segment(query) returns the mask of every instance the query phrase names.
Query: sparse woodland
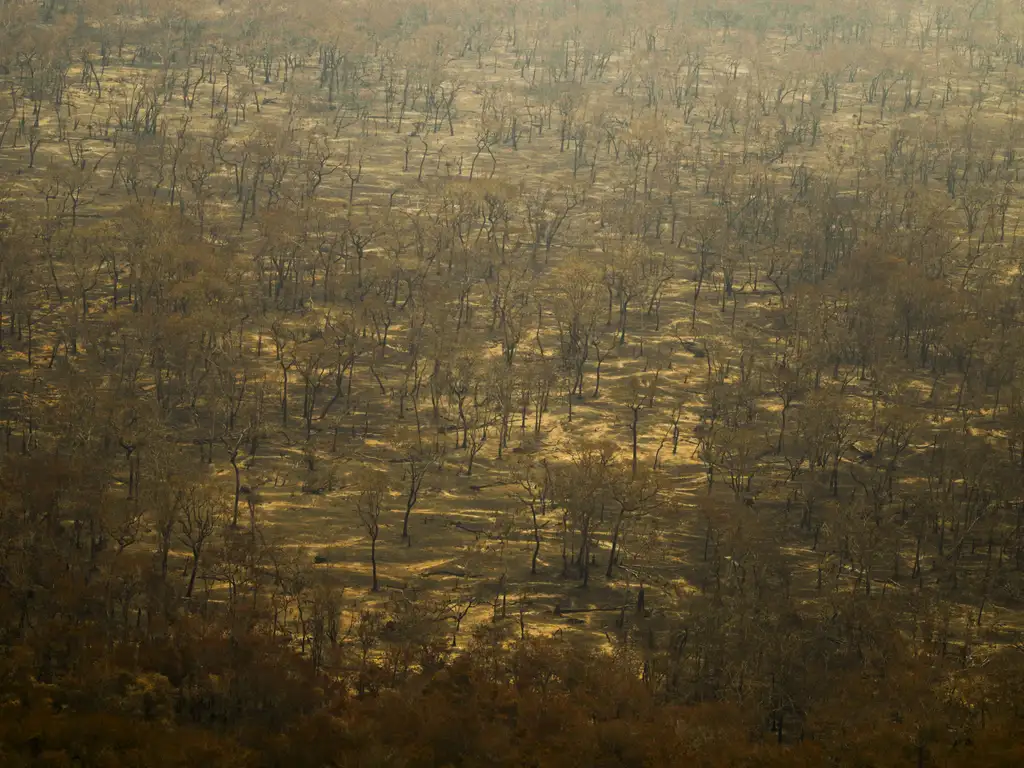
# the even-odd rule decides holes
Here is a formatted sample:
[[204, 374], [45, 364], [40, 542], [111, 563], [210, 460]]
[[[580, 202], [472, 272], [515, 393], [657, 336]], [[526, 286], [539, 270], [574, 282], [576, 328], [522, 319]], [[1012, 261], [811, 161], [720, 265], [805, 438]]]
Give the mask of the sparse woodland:
[[1017, 0], [753, 0], [394, 0], [41, 0], [0, 0], [0, 764], [7, 766], [1015, 766], [1024, 764], [1024, 243], [1019, 186], [1024, 157], [1024, 6]]

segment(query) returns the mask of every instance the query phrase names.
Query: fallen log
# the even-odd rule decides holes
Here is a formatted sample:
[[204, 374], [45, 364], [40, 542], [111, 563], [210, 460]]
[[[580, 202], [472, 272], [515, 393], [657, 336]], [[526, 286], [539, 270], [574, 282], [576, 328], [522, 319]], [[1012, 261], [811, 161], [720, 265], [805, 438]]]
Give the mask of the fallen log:
[[449, 521], [450, 526], [473, 534], [477, 536], [486, 535], [486, 531], [482, 529], [476, 529], [457, 521]]
[[585, 608], [566, 608], [556, 605], [553, 610], [553, 614], [557, 616], [580, 613], [603, 612], [618, 612], [622, 610], [622, 605], [610, 607], [605, 606]]
[[422, 577], [445, 576], [451, 576], [459, 578], [481, 578], [480, 574], [475, 574], [467, 573], [464, 571], [458, 571], [443, 569], [438, 569], [434, 570], [428, 571], [420, 573]]

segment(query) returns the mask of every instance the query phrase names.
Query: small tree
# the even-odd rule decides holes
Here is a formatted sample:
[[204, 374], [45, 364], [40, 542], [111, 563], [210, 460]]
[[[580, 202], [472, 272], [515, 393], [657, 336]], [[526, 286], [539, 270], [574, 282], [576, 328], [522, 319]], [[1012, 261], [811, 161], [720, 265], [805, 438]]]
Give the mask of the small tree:
[[645, 375], [632, 377], [629, 386], [629, 397], [626, 404], [630, 412], [630, 419], [629, 424], [631, 440], [632, 470], [633, 475], [637, 475], [638, 465], [638, 440], [640, 416], [642, 412], [653, 406], [657, 383], [657, 376], [652, 374], [643, 374]]
[[388, 491], [386, 475], [382, 472], [375, 472], [363, 482], [363, 486], [356, 501], [356, 509], [361, 523], [370, 539], [371, 553], [372, 591], [377, 592], [379, 588], [377, 567], [376, 548], [380, 530], [380, 517]]
[[424, 445], [426, 444], [401, 445], [404, 455], [401, 460], [405, 465], [404, 479], [408, 483], [407, 488], [405, 510], [403, 520], [402, 539], [407, 540], [409, 535], [408, 528], [412, 510], [418, 502], [420, 490], [423, 482], [428, 473], [439, 465], [443, 457], [443, 452], [440, 446]]
[[192, 485], [176, 494], [175, 502], [178, 513], [177, 522], [180, 542], [190, 549], [191, 555], [190, 575], [185, 597], [190, 598], [193, 592], [201, 557], [210, 538], [220, 526], [221, 521], [227, 517], [227, 506], [221, 498], [210, 490], [198, 485]]
[[623, 472], [612, 473], [608, 487], [609, 496], [614, 500], [618, 508], [612, 527], [611, 546], [606, 571], [606, 578], [612, 578], [621, 549], [624, 545], [629, 526], [632, 522], [648, 513], [659, 492], [658, 478], [655, 472], [645, 468], [639, 474], [635, 470], [628, 476]]
[[541, 532], [547, 526], [546, 515], [553, 505], [550, 470], [546, 459], [542, 458], [535, 461], [530, 460], [513, 466], [511, 473], [511, 478], [514, 488], [511, 493], [530, 514], [533, 549], [531, 561], [531, 575], [536, 575], [538, 561], [542, 543]]

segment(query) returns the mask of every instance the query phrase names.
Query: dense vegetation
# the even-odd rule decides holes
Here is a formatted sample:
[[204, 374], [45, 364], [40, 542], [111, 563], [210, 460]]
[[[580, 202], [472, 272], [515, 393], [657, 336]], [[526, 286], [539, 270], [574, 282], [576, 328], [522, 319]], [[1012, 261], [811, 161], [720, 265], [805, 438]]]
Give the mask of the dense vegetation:
[[1024, 15], [1012, 0], [512, 2], [0, 0], [0, 762], [4, 765], [697, 765], [1010, 766], [1024, 761], [1024, 242], [1018, 234]]

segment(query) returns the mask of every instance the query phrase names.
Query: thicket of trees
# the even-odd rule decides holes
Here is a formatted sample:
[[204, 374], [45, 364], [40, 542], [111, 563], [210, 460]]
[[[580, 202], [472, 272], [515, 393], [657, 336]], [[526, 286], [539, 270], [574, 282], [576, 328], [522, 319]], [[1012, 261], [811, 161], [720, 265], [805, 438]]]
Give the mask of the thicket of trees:
[[[1020, 762], [1020, 669], [998, 662], [963, 674], [956, 704], [933, 699], [934, 682], [947, 671], [941, 662], [895, 646], [870, 648], [874, 662], [886, 653], [891, 669], [882, 682], [863, 669], [860, 659], [817, 680], [814, 711], [801, 715], [798, 738], [753, 737], [762, 730], [757, 712], [734, 700], [668, 701], [638, 677], [628, 655], [608, 659], [563, 640], [526, 639], [505, 648], [490, 631], [480, 632], [456, 658], [432, 649], [426, 635], [388, 640], [386, 662], [358, 681], [366, 690], [356, 697], [345, 684], [357, 681], [315, 674], [309, 663], [275, 641], [256, 624], [240, 630], [238, 626], [188, 618], [149, 640], [104, 637], [94, 622], [51, 637], [53, 642], [3, 658], [5, 700], [0, 721], [0, 757], [10, 766], [352, 766], [363, 765], [634, 766], [649, 765], [748, 766], [886, 765], [1011, 766]], [[360, 624], [345, 653], [356, 664], [362, 655], [365, 627]], [[779, 681], [778, 696], [793, 694], [793, 677]], [[971, 710], [982, 707], [984, 728], [972, 720]], [[806, 681], [824, 669], [811, 659]], [[30, 664], [46, 671], [29, 676]]]
[[[1019, 628], [1024, 587], [1024, 265], [1017, 192], [1024, 32], [1016, 2], [796, 3], [560, 2], [253, 2], [0, 2], [0, 623], [4, 764], [156, 764], [667, 764], [681, 756], [716, 764], [1006, 765], [1019, 763], [1024, 646]], [[309, 551], [296, 532], [312, 506], [347, 525], [351, 542]], [[582, 645], [602, 639], [611, 660]]]

